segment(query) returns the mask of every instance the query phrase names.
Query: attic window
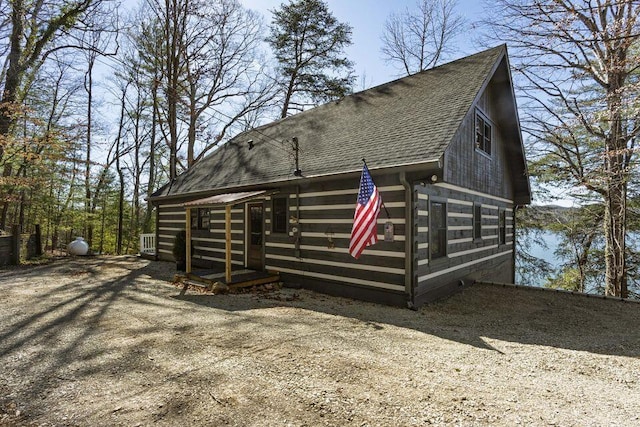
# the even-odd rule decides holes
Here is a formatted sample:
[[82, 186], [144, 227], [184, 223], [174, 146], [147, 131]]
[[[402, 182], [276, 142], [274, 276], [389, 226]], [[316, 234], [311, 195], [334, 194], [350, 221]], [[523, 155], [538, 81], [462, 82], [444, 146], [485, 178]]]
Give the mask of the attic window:
[[492, 127], [489, 121], [478, 111], [476, 111], [475, 124], [475, 140], [476, 148], [481, 151], [488, 155], [491, 155], [492, 135]]

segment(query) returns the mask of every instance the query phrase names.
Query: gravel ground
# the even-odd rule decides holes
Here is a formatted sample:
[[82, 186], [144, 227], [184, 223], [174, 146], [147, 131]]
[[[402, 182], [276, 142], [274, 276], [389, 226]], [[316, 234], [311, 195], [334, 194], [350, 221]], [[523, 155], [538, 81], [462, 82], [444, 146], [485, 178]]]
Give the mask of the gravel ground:
[[542, 425], [640, 425], [640, 304], [478, 284], [449, 299], [412, 311], [287, 289], [272, 292], [231, 295], [181, 294], [179, 288], [169, 283], [174, 265], [125, 257], [61, 258], [50, 265], [0, 269], [0, 425], [114, 425], [301, 426]]

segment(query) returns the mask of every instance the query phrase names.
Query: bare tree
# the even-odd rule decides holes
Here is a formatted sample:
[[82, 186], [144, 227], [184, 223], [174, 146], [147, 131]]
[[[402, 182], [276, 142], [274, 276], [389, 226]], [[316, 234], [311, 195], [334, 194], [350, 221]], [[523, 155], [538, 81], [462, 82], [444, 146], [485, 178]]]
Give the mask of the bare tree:
[[[148, 10], [141, 8], [131, 19], [126, 36], [125, 47], [122, 52], [121, 70], [117, 72], [117, 79], [131, 81], [129, 92], [132, 98], [128, 103], [127, 108], [132, 128], [130, 133], [133, 139], [132, 143], [136, 148], [133, 152], [137, 154], [131, 169], [135, 184], [134, 189], [141, 188], [143, 174], [147, 179], [145, 190], [146, 194], [152, 194], [155, 189], [163, 171], [160, 159], [163, 154], [163, 149], [168, 149], [171, 144], [160, 145], [160, 124], [166, 116], [162, 114], [161, 106], [166, 104], [162, 85], [164, 80], [163, 40], [160, 36], [162, 26], [155, 13], [150, 14]], [[144, 233], [153, 231], [153, 205], [148, 198], [141, 226]], [[139, 198], [134, 192], [134, 206]]]
[[[7, 10], [9, 19], [0, 21], [0, 33], [9, 37], [0, 39], [0, 52], [5, 54], [0, 84], [1, 95], [0, 101], [0, 162], [3, 177], [8, 178], [13, 175], [13, 162], [4, 159], [5, 150], [14, 132], [22, 104], [34, 79], [47, 58], [57, 51], [74, 47], [78, 47], [74, 40], [65, 36], [71, 28], [85, 27], [80, 19], [99, 4], [101, 0], [85, 0], [65, 2], [36, 2], [32, 4], [23, 0], [9, 2]], [[0, 188], [0, 197], [4, 203], [0, 217], [0, 229], [6, 226], [7, 210], [9, 200]]]
[[606, 294], [624, 297], [628, 296], [625, 254], [626, 245], [628, 185], [636, 150], [635, 142], [640, 132], [638, 71], [640, 67], [640, 4], [632, 0], [604, 1], [568, 0], [500, 0], [487, 23], [494, 31], [494, 37], [510, 42], [513, 62], [519, 75], [521, 93], [526, 97], [523, 119], [525, 129], [532, 135], [539, 160], [547, 165], [545, 172], [551, 180], [577, 187], [600, 198], [604, 207], [605, 262]]
[[[100, 3], [100, 0], [85, 0], [70, 2], [37, 2], [32, 6], [24, 0], [10, 1], [9, 14], [9, 21], [2, 21], [2, 28], [9, 36], [6, 43], [2, 43], [2, 52], [6, 52], [6, 60], [0, 84], [2, 91], [0, 107], [0, 136], [4, 137], [8, 135], [15, 121], [11, 106], [20, 102], [24, 95], [24, 82], [34, 75], [47, 57], [57, 50], [75, 47], [75, 43], [68, 43], [60, 34], [77, 24], [86, 13]], [[0, 145], [0, 162], [4, 151]]]
[[116, 254], [122, 254], [123, 233], [124, 225], [124, 207], [125, 185], [124, 174], [122, 170], [121, 163], [122, 152], [121, 147], [126, 110], [125, 106], [128, 87], [130, 83], [129, 81], [123, 81], [121, 89], [121, 100], [119, 124], [115, 144], [115, 165], [118, 176], [119, 183], [118, 200], [118, 216], [117, 225], [116, 248]]
[[[190, 20], [187, 30], [185, 59], [186, 65], [185, 99], [187, 108], [187, 168], [191, 166], [222, 141], [230, 127], [235, 125], [240, 118], [267, 105], [275, 95], [275, 80], [264, 78], [266, 73], [256, 64], [266, 62], [260, 57], [258, 49], [262, 36], [262, 20], [257, 14], [244, 8], [235, 0], [219, 0], [215, 2], [200, 5], [197, 22]], [[202, 132], [198, 133], [198, 129], [205, 129], [216, 123], [222, 124], [214, 128], [216, 132]], [[225, 108], [229, 111], [223, 114], [217, 110]], [[203, 26], [202, 21], [209, 24]]]
[[[94, 217], [97, 201], [91, 198], [98, 198], [98, 194], [93, 195], [92, 178], [92, 153], [95, 142], [93, 138], [95, 126], [93, 117], [94, 109], [94, 90], [95, 86], [94, 75], [96, 63], [100, 57], [111, 56], [117, 54], [117, 31], [118, 27], [117, 20], [112, 19], [113, 11], [103, 5], [96, 9], [92, 15], [86, 19], [86, 23], [92, 30], [88, 32], [81, 32], [78, 38], [82, 41], [81, 50], [87, 65], [84, 82], [84, 87], [87, 95], [86, 114], [85, 172], [84, 177], [85, 181], [85, 237], [91, 250], [93, 241]], [[113, 51], [109, 52], [112, 46]]]
[[[180, 168], [188, 168], [224, 139], [232, 126], [241, 122], [243, 116], [268, 104], [274, 96], [273, 79], [266, 78], [260, 65], [263, 61], [258, 55], [258, 47], [261, 41], [261, 21], [255, 14], [243, 8], [237, 0], [217, 0], [213, 1], [195, 0], [146, 0], [151, 15], [144, 24], [145, 31], [140, 39], [141, 57], [159, 63], [158, 88], [165, 104], [158, 104], [159, 128], [169, 148], [169, 179], [176, 178]], [[160, 46], [153, 40], [160, 40]]]
[[382, 36], [382, 53], [385, 60], [399, 67], [408, 75], [434, 67], [443, 60], [453, 51], [452, 41], [461, 32], [464, 22], [463, 18], [456, 13], [457, 0], [419, 0], [415, 10], [406, 9], [403, 13], [389, 15]]

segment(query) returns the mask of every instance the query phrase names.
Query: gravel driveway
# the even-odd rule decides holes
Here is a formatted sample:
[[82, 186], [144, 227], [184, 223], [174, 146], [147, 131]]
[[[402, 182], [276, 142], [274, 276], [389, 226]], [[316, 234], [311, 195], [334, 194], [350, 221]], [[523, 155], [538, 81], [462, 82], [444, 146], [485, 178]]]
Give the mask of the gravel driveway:
[[287, 289], [262, 294], [208, 295], [190, 292], [180, 296], [180, 289], [168, 282], [174, 273], [172, 264], [146, 261], [131, 257], [94, 257], [59, 260], [49, 265], [0, 270], [0, 425], [101, 425], [312, 426], [533, 425], [640, 425], [640, 304], [477, 284], [448, 300], [412, 311]]

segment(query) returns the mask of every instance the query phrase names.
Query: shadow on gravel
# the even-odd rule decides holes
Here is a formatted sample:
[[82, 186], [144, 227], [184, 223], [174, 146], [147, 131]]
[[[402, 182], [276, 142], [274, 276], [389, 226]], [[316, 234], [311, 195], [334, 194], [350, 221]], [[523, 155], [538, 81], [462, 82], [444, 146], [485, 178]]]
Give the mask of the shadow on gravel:
[[[154, 304], [149, 300], [137, 301], [135, 294], [123, 295], [124, 291], [135, 290], [137, 279], [144, 275], [157, 275], [156, 270], [134, 263], [134, 259], [89, 257], [81, 259], [66, 259], [52, 264], [1, 271], [0, 278], [5, 286], [26, 287], [34, 285], [24, 278], [49, 277], [54, 280], [61, 275], [73, 279], [57, 286], [42, 286], [43, 290], [37, 292], [31, 303], [13, 316], [2, 315], [3, 328], [0, 332], [0, 359], [10, 360], [11, 378], [25, 379], [16, 388], [31, 398], [30, 417], [47, 409], [38, 407], [37, 401], [44, 398], [54, 390], [69, 389], [69, 398], [78, 398], [73, 392], [74, 382], [89, 377], [97, 372], [110, 374], [114, 380], [128, 374], [127, 369], [139, 369], [140, 363], [125, 363], [129, 360], [138, 359], [139, 354], [148, 348], [144, 336], [165, 328], [160, 321], [155, 325], [129, 325], [141, 338], [128, 346], [101, 339], [106, 329], [113, 330], [113, 326], [104, 323], [103, 318], [117, 300], [128, 299], [135, 303]], [[111, 280], [104, 280], [99, 276], [103, 268], [122, 268], [123, 259], [131, 265], [123, 274]], [[0, 412], [10, 399], [3, 391], [4, 396], [0, 396]], [[12, 283], [11, 277], [18, 277], [21, 281]], [[101, 345], [86, 345], [87, 342], [99, 342]]]
[[493, 285], [476, 285], [443, 301], [424, 306], [418, 311], [379, 305], [317, 294], [310, 291], [300, 291], [301, 297], [288, 301], [293, 290], [260, 295], [224, 295], [190, 294], [172, 297], [179, 300], [219, 310], [233, 312], [281, 307], [294, 307], [354, 319], [369, 325], [374, 329], [383, 329], [388, 325], [406, 328], [484, 349], [498, 351], [488, 343], [485, 338], [517, 343], [537, 345], [609, 355], [633, 357], [640, 357], [640, 329], [633, 326], [640, 324], [640, 304], [523, 289], [504, 288]]
[[[490, 340], [537, 345], [609, 355], [640, 357], [640, 304], [594, 299], [571, 295], [478, 285], [448, 299], [414, 311], [328, 296], [309, 291], [288, 289], [263, 294], [211, 295], [189, 293], [181, 296], [179, 287], [170, 288], [165, 281], [172, 278], [171, 266], [156, 263], [138, 262], [132, 258], [96, 258], [63, 260], [50, 265], [0, 272], [0, 288], [5, 294], [20, 297], [19, 305], [1, 295], [0, 361], [5, 368], [0, 384], [0, 413], [14, 390], [18, 390], [24, 401], [29, 401], [28, 413], [36, 417], [48, 410], [38, 405], [52, 393], [63, 399], [80, 399], [75, 384], [84, 380], [117, 383], [128, 377], [137, 386], [125, 392], [132, 396], [150, 392], [159, 386], [171, 389], [198, 381], [208, 384], [219, 380], [208, 376], [201, 378], [196, 365], [191, 370], [176, 372], [161, 365], [162, 359], [178, 360], [200, 345], [198, 336], [214, 337], [212, 351], [218, 347], [236, 349], [229, 357], [266, 350], [275, 343], [261, 341], [259, 330], [276, 327], [284, 341], [300, 339], [296, 325], [306, 325], [312, 336], [319, 332], [313, 327], [319, 317], [304, 315], [310, 312], [329, 315], [325, 321], [332, 322], [334, 316], [346, 319], [335, 324], [341, 328], [360, 330], [365, 334], [376, 334], [392, 326], [405, 328], [489, 351], [499, 351], [490, 345]], [[200, 322], [183, 320], [181, 316], [196, 307], [200, 317], [207, 319], [207, 310], [217, 310], [224, 314], [212, 328], [204, 329]], [[157, 416], [170, 417], [169, 397], [161, 397], [163, 405]], [[163, 382], [147, 384], [146, 372], [159, 372]], [[272, 316], [274, 310], [293, 310], [286, 317]], [[41, 286], [36, 292], [21, 293], [24, 287]], [[52, 281], [64, 276], [65, 283], [43, 282], [42, 277]], [[81, 420], [68, 420], [69, 425], [82, 424]], [[139, 280], [148, 277], [155, 278], [157, 282]], [[105, 269], [114, 269], [108, 277], [104, 273]]]

